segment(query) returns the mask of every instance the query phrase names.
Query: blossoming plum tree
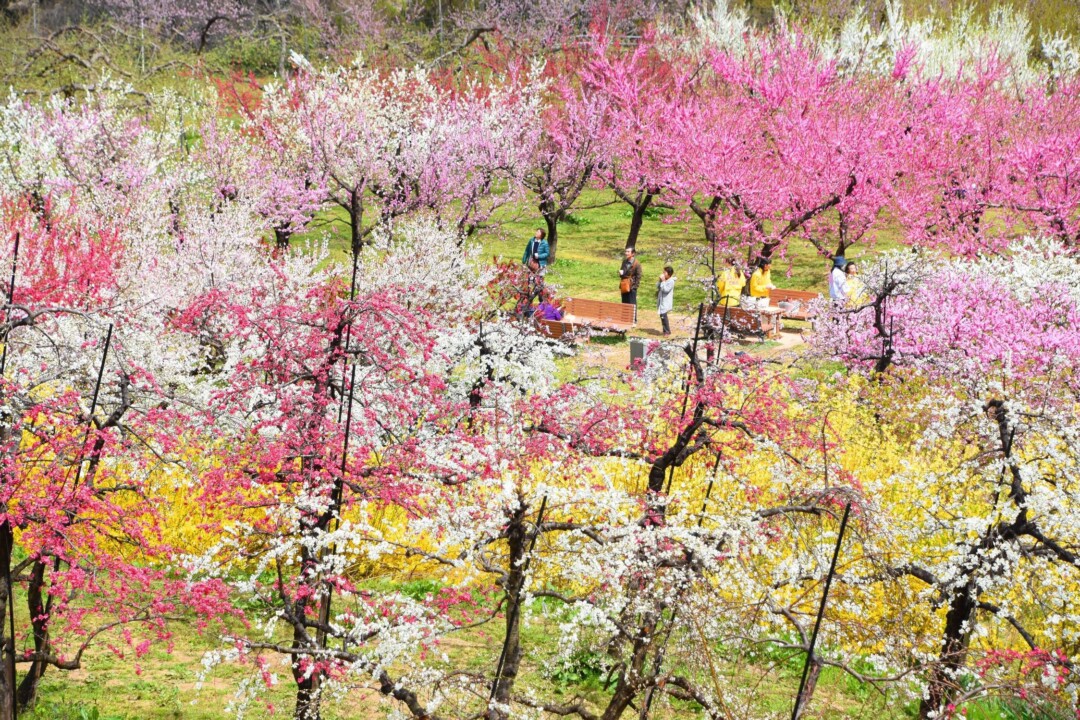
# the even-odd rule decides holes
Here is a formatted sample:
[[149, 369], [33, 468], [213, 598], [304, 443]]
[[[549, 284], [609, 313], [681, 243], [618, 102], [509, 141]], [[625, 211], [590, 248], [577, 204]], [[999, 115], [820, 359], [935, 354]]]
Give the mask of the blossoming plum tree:
[[660, 196], [669, 191], [673, 184], [676, 157], [682, 150], [667, 132], [667, 126], [679, 116], [688, 97], [688, 77], [677, 64], [658, 54], [652, 35], [644, 36], [633, 48], [624, 50], [615, 39], [599, 31], [594, 31], [591, 44], [579, 70], [582, 92], [604, 104], [605, 116], [599, 128], [608, 161], [597, 169], [597, 178], [631, 209], [631, 221], [626, 243], [627, 248], [635, 247], [647, 212], [662, 202]]
[[300, 177], [327, 189], [328, 199], [347, 213], [352, 254], [358, 254], [364, 240], [378, 225], [387, 225], [395, 218], [420, 211], [432, 212], [458, 233], [470, 234], [490, 218], [495, 209], [516, 197], [537, 137], [541, 87], [531, 71], [524, 69], [481, 85], [468, 80], [452, 90], [441, 86], [421, 68], [381, 73], [358, 63], [334, 70], [316, 70], [305, 64], [288, 82], [268, 89], [253, 122], [275, 152], [283, 152]]
[[[417, 255], [414, 249], [439, 240], [434, 226], [399, 226], [399, 234], [361, 255], [354, 297], [332, 279], [268, 259], [254, 285], [214, 289], [176, 316], [175, 323], [223, 352], [212, 407], [216, 431], [228, 435], [221, 465], [202, 479], [205, 505], [228, 508], [218, 544], [188, 562], [194, 578], [227, 578], [237, 604], [268, 608], [249, 617], [254, 631], [234, 636], [217, 660], [244, 659], [258, 668], [261, 682], [245, 686], [251, 694], [274, 681], [274, 656], [285, 657], [297, 689], [296, 718], [319, 717], [323, 704], [353, 688], [372, 687], [400, 710], [418, 718], [475, 715], [501, 719], [526, 709], [613, 719], [652, 694], [694, 699], [718, 717], [724, 696], [697, 678], [664, 670], [664, 657], [684, 638], [746, 631], [744, 617], [711, 618], [697, 629], [695, 609], [718, 598], [745, 611], [756, 581], [730, 596], [727, 580], [740, 572], [734, 559], [777, 550], [778, 518], [827, 518], [841, 489], [820, 489], [816, 448], [792, 421], [792, 385], [748, 361], [719, 369], [696, 360], [689, 396], [658, 382], [650, 411], [623, 408], [603, 385], [552, 385], [553, 369], [536, 336], [499, 321], [478, 322], [485, 300], [473, 271], [438, 254]], [[570, 624], [561, 659], [576, 651], [601, 653], [615, 691], [606, 705], [594, 711], [583, 699], [560, 700], [545, 687], [520, 687], [528, 646], [521, 632], [537, 597], [561, 604]], [[712, 505], [705, 517], [698, 511], [704, 488], [693, 482], [672, 493], [672, 473], [721, 464], [737, 474], [742, 463], [769, 465], [777, 480], [764, 499], [751, 492], [736, 506]], [[502, 645], [487, 647], [490, 672], [464, 672], [440, 654], [446, 637], [499, 625]], [[437, 589], [421, 598], [366, 582], [361, 568], [375, 563], [431, 577]], [[804, 567], [790, 583], [813, 583], [821, 578], [816, 552], [813, 571]], [[408, 272], [385, 273], [405, 257], [412, 258]], [[733, 482], [724, 496], [741, 497]]]
[[[1027, 241], [1015, 256], [945, 262], [932, 269], [922, 260], [890, 255], [870, 274], [868, 298], [856, 307], [829, 310], [814, 344], [857, 369], [885, 373], [868, 398], [882, 419], [912, 435], [911, 453], [944, 459], [936, 471], [900, 472], [889, 483], [902, 483], [910, 503], [894, 507], [886, 525], [898, 544], [887, 574], [901, 583], [910, 578], [923, 585], [922, 602], [944, 610], [935, 623], [938, 645], [922, 656], [930, 668], [920, 716], [938, 717], [962, 702], [1004, 686], [1035, 696], [1041, 689], [1076, 694], [1074, 623], [1063, 619], [1074, 614], [1079, 540], [1076, 466], [1077, 368], [1080, 337], [1075, 329], [1080, 309], [1080, 269], [1074, 256], [1056, 242]], [[883, 399], [902, 387], [912, 401], [898, 406]], [[1020, 645], [1026, 661], [1015, 662]]]
[[563, 58], [550, 60], [545, 71], [555, 79], [553, 98], [543, 110], [541, 131], [529, 169], [522, 179], [524, 186], [536, 196], [540, 213], [544, 219], [550, 251], [548, 263], [555, 263], [559, 237], [559, 223], [566, 219], [598, 168], [605, 168], [608, 162], [608, 149], [605, 140], [609, 115], [607, 101], [603, 96], [590, 93], [570, 80], [576, 73], [579, 54], [568, 52]]

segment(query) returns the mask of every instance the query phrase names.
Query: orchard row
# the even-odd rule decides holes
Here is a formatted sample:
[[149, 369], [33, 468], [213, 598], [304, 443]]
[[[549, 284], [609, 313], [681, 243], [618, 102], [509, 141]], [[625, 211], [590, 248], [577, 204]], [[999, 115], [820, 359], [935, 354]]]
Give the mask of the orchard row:
[[[542, 66], [492, 57], [484, 68], [466, 73], [299, 66], [286, 80], [255, 93], [233, 82], [211, 99], [158, 94], [136, 111], [122, 92], [99, 91], [79, 103], [9, 101], [0, 124], [4, 291], [0, 559], [5, 595], [4, 641], [14, 642], [19, 688], [4, 677], [0, 705], [28, 707], [44, 673], [82, 668], [87, 653], [107, 647], [137, 664], [181, 622], [194, 623], [215, 647], [203, 664], [238, 663], [252, 672], [233, 698], [235, 709], [290, 693], [297, 717], [316, 718], [327, 704], [371, 690], [398, 713], [417, 718], [568, 716], [609, 719], [690, 704], [710, 718], [768, 715], [746, 676], [716, 673], [717, 664], [754, 673], [763, 647], [810, 655], [812, 678], [831, 665], [932, 717], [949, 717], [988, 696], [1018, 698], [1048, 712], [1074, 713], [1077, 705], [1080, 385], [1076, 82], [1068, 77], [1019, 86], [993, 61], [955, 77], [929, 76], [901, 52], [890, 75], [847, 73], [796, 34], [777, 34], [679, 52], [658, 35], [625, 49], [601, 35]], [[866, 273], [862, 305], [823, 308], [809, 353], [786, 364], [689, 352], [641, 371], [554, 381], [559, 347], [501, 313], [507, 273], [483, 264], [472, 241], [509, 202], [535, 201], [553, 231], [590, 182], [609, 186], [632, 210], [628, 244], [653, 203], [696, 215], [721, 256], [775, 255], [806, 241], [826, 256], [872, 240], [881, 223], [897, 222], [916, 251], [886, 255]], [[323, 243], [289, 247], [296, 232], [314, 233], [336, 205], [351, 227], [351, 266], [329, 264]], [[852, 513], [817, 648], [811, 654], [812, 627], [845, 505]], [[556, 671], [582, 657], [594, 658], [605, 690], [567, 694]], [[495, 637], [464, 660], [455, 638]], [[432, 592], [404, 593], [400, 583], [422, 576]], [[523, 631], [531, 622], [552, 630], [552, 643]]]

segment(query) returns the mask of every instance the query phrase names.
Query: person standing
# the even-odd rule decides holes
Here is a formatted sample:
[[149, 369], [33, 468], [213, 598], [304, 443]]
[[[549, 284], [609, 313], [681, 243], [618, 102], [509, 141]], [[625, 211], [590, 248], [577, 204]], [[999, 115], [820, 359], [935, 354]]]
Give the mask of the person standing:
[[770, 291], [775, 288], [771, 280], [771, 260], [762, 257], [750, 279], [749, 302], [750, 309], [766, 309], [769, 305]]
[[550, 251], [549, 245], [546, 239], [546, 231], [538, 228], [525, 249], [522, 262], [534, 272], [539, 272], [546, 268]]
[[673, 309], [673, 292], [675, 281], [674, 272], [672, 266], [665, 266], [663, 272], [660, 276], [657, 285], [657, 295], [658, 311], [662, 326], [663, 336], [670, 336], [671, 332], [669, 323], [668, 314]]
[[846, 279], [844, 287], [844, 293], [847, 304], [854, 306], [861, 305], [867, 302], [869, 298], [865, 283], [858, 277], [855, 263], [849, 261], [844, 268]]
[[631, 304], [635, 306], [635, 317], [637, 293], [642, 274], [642, 268], [636, 257], [635, 248], [626, 248], [624, 257], [619, 271], [620, 281], [621, 302], [625, 304]]
[[741, 294], [746, 282], [744, 275], [739, 270], [733, 259], [727, 259], [727, 266], [717, 279], [716, 285], [719, 297], [718, 306], [739, 306], [741, 301]]
[[833, 257], [833, 266], [829, 274], [829, 283], [828, 281], [830, 299], [835, 302], [842, 303], [846, 301], [847, 297], [845, 286], [847, 279], [844, 269], [847, 264], [846, 258], [841, 255]]

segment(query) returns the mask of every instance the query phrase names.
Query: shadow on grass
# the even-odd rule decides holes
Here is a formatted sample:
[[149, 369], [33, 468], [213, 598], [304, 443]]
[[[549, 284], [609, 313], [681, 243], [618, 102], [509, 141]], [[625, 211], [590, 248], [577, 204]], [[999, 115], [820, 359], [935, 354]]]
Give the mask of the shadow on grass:
[[595, 345], [610, 346], [617, 346], [627, 344], [627, 339], [625, 335], [613, 334], [608, 335], [598, 335], [590, 338], [590, 343]]

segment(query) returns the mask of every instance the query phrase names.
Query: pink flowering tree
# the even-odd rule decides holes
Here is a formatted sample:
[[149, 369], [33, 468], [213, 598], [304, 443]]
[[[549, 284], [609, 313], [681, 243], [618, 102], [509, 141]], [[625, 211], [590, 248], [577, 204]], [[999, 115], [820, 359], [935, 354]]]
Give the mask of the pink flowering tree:
[[889, 532], [901, 544], [892, 551], [887, 574], [901, 584], [912, 582], [922, 587], [921, 601], [945, 610], [932, 625], [938, 644], [915, 655], [928, 667], [920, 718], [940, 717], [975, 697], [1009, 689], [1023, 696], [1076, 691], [1075, 642], [1066, 619], [1076, 613], [1072, 596], [1080, 553], [1075, 451], [1077, 379], [1074, 370], [1080, 357], [1080, 277], [1074, 257], [1057, 242], [1025, 241], [1014, 256], [974, 261], [930, 261], [905, 255], [886, 256], [869, 275], [866, 295], [853, 307], [826, 309], [813, 345], [859, 372], [872, 371], [883, 388], [875, 403], [898, 391], [912, 394], [902, 407], [879, 405], [882, 421], [913, 435], [915, 457], [938, 469], [921, 473], [900, 473], [908, 497], [926, 499], [896, 510], [888, 521]]
[[[1077, 158], [1080, 147], [1080, 125], [1075, 121], [1080, 108], [1080, 86], [1074, 78], [1051, 84], [1045, 88], [1032, 89], [1011, 120], [1014, 139], [1003, 161], [1007, 200], [1003, 203], [1013, 217], [1030, 229], [1058, 239], [1070, 247], [1080, 246], [1080, 195], [1074, 181], [1078, 171]], [[1007, 110], [1017, 107], [1010, 103], [1002, 103]]]
[[677, 64], [669, 61], [658, 53], [651, 37], [647, 36], [631, 49], [624, 49], [607, 35], [594, 31], [589, 51], [580, 68], [582, 92], [606, 105], [606, 116], [601, 126], [608, 161], [596, 170], [596, 177], [630, 208], [631, 218], [626, 247], [635, 247], [647, 212], [659, 206], [661, 196], [674, 186], [676, 162], [681, 149], [667, 130], [685, 110], [690, 79]]
[[196, 0], [192, 2], [146, 2], [142, 0], [91, 0], [90, 5], [96, 6], [120, 22], [130, 27], [151, 32], [158, 32], [192, 44], [201, 52], [214, 33], [230, 26], [235, 31], [235, 24], [253, 15], [244, 0]]
[[[5, 197], [25, 197], [40, 214], [46, 206], [67, 215], [75, 214], [90, 224], [105, 218], [116, 227], [125, 224], [161, 225], [160, 216], [169, 212], [163, 189], [170, 186], [162, 171], [176, 151], [176, 139], [181, 131], [166, 119], [157, 131], [148, 127], [144, 117], [124, 106], [122, 90], [106, 88], [77, 101], [55, 98], [39, 105], [12, 96], [0, 108], [0, 152], [4, 159], [0, 185]], [[158, 107], [166, 116], [165, 107]]]
[[[1008, 231], [994, 213], [1009, 212], [1007, 199], [1010, 195], [1007, 161], [1019, 127], [1014, 121], [1022, 106], [1015, 97], [999, 88], [1001, 69], [992, 65], [983, 67], [975, 80], [965, 81], [948, 78], [912, 83], [906, 105], [906, 135], [902, 160], [903, 178], [899, 184], [895, 209], [910, 242], [969, 256], [984, 250], [999, 251], [1008, 244]], [[1025, 132], [1040, 133], [1037, 126]]]
[[681, 133], [686, 145], [681, 193], [691, 199], [693, 211], [705, 222], [707, 235], [766, 257], [783, 253], [786, 244], [796, 237], [810, 243], [824, 256], [841, 255], [853, 244], [869, 236], [890, 201], [894, 182], [898, 176], [897, 155], [904, 129], [899, 119], [890, 83], [840, 77], [834, 64], [821, 58], [805, 37], [784, 35], [772, 38], [750, 37], [741, 48], [717, 50], [708, 55], [715, 91], [703, 94]]
[[609, 119], [608, 102], [602, 95], [593, 94], [568, 80], [577, 70], [578, 55], [569, 53], [563, 57], [551, 60], [546, 72], [558, 79], [550, 104], [542, 112], [542, 130], [529, 170], [523, 177], [523, 185], [535, 195], [540, 213], [544, 220], [550, 249], [549, 263], [555, 262], [559, 240], [558, 227], [569, 215], [596, 172], [605, 168], [608, 162], [606, 136]]
[[250, 207], [261, 219], [267, 231], [271, 233], [278, 248], [287, 248], [292, 235], [303, 230], [320, 208], [326, 193], [324, 186], [298, 170], [288, 159], [288, 150], [279, 144], [273, 136], [261, 136], [256, 133], [232, 131], [217, 118], [210, 118], [201, 128], [199, 144], [190, 161], [204, 176], [201, 180], [210, 185], [208, 202], [211, 207], [219, 207], [228, 203], [238, 203]]

